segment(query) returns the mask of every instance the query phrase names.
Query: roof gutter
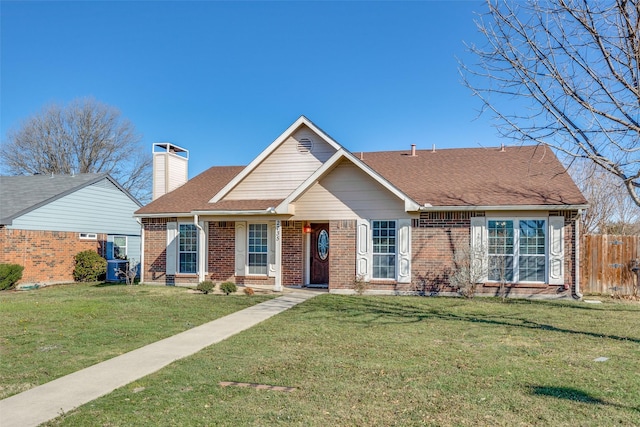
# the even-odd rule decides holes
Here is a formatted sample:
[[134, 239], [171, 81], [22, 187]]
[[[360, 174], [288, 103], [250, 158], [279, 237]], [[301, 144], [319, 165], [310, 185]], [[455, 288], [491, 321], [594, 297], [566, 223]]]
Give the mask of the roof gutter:
[[275, 207], [270, 207], [263, 210], [242, 210], [220, 211], [192, 211], [191, 214], [196, 215], [219, 216], [244, 216], [267, 215], [276, 215], [277, 213]]
[[187, 212], [161, 213], [147, 214], [134, 214], [133, 216], [137, 218], [155, 218], [178, 217], [191, 217], [195, 215], [204, 216], [244, 216], [267, 215], [272, 215], [283, 214], [276, 211], [275, 207], [271, 207], [261, 210], [230, 210], [226, 211], [218, 210], [214, 211], [198, 210]]
[[487, 206], [433, 206], [429, 204], [425, 204], [419, 208], [419, 211], [427, 212], [450, 211], [538, 211], [561, 210], [579, 210], [586, 209], [589, 205], [509, 205]]

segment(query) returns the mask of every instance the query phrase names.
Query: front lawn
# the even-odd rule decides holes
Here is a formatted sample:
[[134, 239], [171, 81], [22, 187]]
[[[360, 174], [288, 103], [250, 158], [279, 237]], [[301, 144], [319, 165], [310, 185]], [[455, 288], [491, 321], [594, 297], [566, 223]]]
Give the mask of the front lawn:
[[4, 398], [70, 373], [239, 310], [266, 300], [270, 296], [258, 295], [251, 297], [242, 295], [225, 297], [217, 295], [194, 294], [183, 288], [138, 285], [134, 286], [99, 284], [71, 284], [44, 288], [34, 291], [10, 291], [0, 292], [0, 308], [2, 323], [0, 330], [0, 398]]
[[[411, 297], [369, 297], [321, 295], [274, 317], [254, 327], [52, 421], [48, 425], [80, 426], [89, 425], [117, 426], [132, 425], [194, 426], [211, 425], [397, 426], [418, 425], [448, 426], [541, 425], [565, 426], [640, 425], [640, 304], [606, 302], [598, 305], [582, 303], [484, 299], [473, 300]], [[297, 388], [290, 392], [218, 385], [223, 380]]]

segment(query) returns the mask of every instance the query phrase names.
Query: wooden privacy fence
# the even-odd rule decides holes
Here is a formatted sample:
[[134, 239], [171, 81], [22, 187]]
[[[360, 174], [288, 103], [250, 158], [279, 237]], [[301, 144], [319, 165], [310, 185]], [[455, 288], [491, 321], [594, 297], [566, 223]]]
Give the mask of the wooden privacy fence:
[[583, 235], [581, 249], [581, 277], [580, 281], [581, 291], [587, 293], [596, 293], [626, 295], [632, 295], [637, 276], [632, 269], [640, 256], [640, 236], [594, 235]]

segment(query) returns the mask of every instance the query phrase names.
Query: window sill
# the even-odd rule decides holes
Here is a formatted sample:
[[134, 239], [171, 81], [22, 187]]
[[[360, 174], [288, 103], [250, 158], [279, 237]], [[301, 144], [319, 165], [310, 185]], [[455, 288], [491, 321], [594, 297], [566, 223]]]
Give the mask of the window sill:
[[[520, 283], [506, 284], [502, 285], [507, 288], [546, 288], [550, 286], [563, 286], [561, 285], [550, 285], [545, 283], [533, 282], [518, 282]], [[485, 287], [496, 288], [501, 286], [501, 284], [496, 282], [490, 282], [482, 284]]]
[[371, 284], [380, 285], [396, 285], [398, 282], [396, 280], [392, 279], [372, 279], [368, 282]]
[[198, 274], [196, 273], [177, 273], [176, 272], [175, 277], [198, 277]]
[[246, 275], [244, 276], [235, 276], [237, 277], [241, 277], [245, 279], [256, 280], [265, 280], [265, 281], [269, 279], [269, 277], [265, 275]]

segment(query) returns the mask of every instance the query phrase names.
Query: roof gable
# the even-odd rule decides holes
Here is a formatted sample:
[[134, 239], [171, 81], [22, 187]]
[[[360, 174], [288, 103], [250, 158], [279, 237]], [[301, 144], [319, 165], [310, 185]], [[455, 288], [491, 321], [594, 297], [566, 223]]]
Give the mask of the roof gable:
[[97, 183], [102, 180], [107, 179], [113, 183], [118, 189], [124, 193], [140, 207], [140, 202], [124, 189], [109, 175], [105, 173], [87, 173], [89, 174], [66, 175], [42, 175], [20, 176], [0, 176], [0, 224], [10, 225], [14, 219], [81, 189]]
[[209, 201], [215, 203], [221, 200], [250, 200], [262, 198], [275, 199], [281, 199], [286, 197], [336, 152], [343, 147], [339, 144], [304, 116], [301, 116], [242, 171]]
[[362, 162], [346, 150], [340, 149], [294, 191], [276, 208], [276, 212], [281, 213], [288, 213], [290, 204], [296, 201], [316, 183], [326, 177], [343, 161], [347, 161], [351, 163], [376, 182], [382, 187], [404, 202], [406, 211], [417, 211], [419, 207], [417, 203], [367, 165]]

